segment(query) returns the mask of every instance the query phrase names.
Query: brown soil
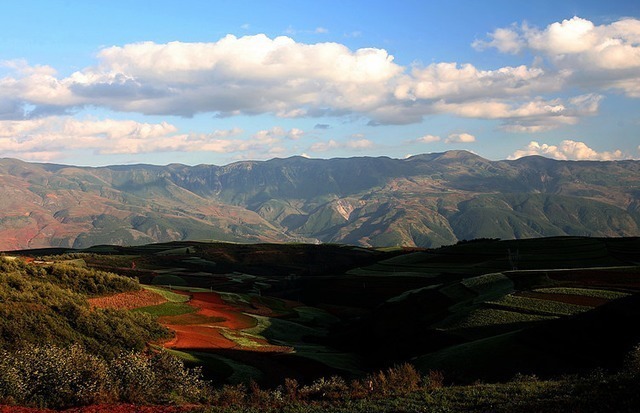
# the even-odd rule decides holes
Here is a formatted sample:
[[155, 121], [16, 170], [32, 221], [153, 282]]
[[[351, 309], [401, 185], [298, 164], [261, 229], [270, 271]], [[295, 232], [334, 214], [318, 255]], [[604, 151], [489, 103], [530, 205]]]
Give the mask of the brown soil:
[[121, 293], [105, 297], [92, 298], [88, 300], [92, 307], [119, 309], [131, 309], [162, 304], [167, 301], [164, 297], [154, 292], [143, 289], [139, 291]]

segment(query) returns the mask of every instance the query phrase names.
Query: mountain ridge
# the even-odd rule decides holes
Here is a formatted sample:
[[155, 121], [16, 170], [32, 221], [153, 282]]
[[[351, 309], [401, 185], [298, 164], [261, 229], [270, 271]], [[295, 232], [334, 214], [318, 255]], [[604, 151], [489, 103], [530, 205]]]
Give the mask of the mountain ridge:
[[416, 155], [408, 158], [370, 157], [311, 159], [300, 156], [259, 161], [241, 161], [221, 166], [204, 164], [192, 166], [173, 163], [165, 166], [144, 164], [91, 167], [31, 163], [9, 158], [0, 159], [0, 220], [0, 250], [55, 246], [80, 248], [102, 243], [128, 245], [179, 240], [211, 239], [238, 242], [328, 242], [380, 247], [396, 245], [434, 247], [472, 238], [514, 238], [561, 235], [606, 236], [640, 236], [640, 161], [564, 161], [535, 156], [512, 160], [490, 161], [466, 150]]

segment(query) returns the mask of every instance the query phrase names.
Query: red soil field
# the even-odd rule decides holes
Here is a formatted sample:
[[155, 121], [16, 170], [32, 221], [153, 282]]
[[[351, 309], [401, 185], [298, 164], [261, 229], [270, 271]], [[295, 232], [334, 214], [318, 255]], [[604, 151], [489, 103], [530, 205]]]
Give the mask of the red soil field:
[[121, 293], [106, 297], [90, 298], [88, 301], [92, 307], [119, 309], [131, 309], [162, 304], [168, 300], [156, 293], [144, 289], [139, 291]]
[[219, 349], [230, 349], [263, 352], [274, 352], [278, 353], [291, 352], [291, 348], [282, 346], [270, 345], [265, 339], [252, 339], [256, 345], [241, 345], [223, 335], [223, 328], [238, 331], [256, 326], [256, 319], [242, 313], [243, 309], [239, 309], [225, 302], [217, 292], [193, 292], [188, 304], [198, 310], [194, 313], [181, 315], [160, 317], [159, 321], [164, 325], [175, 332], [175, 338], [163, 343], [164, 347], [179, 350], [186, 350], [209, 351]]

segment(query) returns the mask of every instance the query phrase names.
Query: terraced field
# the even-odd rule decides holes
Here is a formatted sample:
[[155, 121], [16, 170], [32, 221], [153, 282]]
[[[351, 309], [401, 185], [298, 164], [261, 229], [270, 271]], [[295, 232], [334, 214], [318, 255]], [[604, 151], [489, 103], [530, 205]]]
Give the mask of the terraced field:
[[[203, 365], [209, 377], [222, 382], [240, 382], [252, 379], [268, 382], [281, 382], [286, 376], [305, 380], [336, 374], [354, 378], [374, 369], [409, 360], [425, 372], [439, 368], [458, 381], [506, 379], [518, 372], [540, 374], [578, 371], [586, 366], [615, 366], [623, 362], [625, 353], [640, 340], [640, 331], [628, 327], [640, 321], [635, 318], [640, 292], [640, 239], [560, 237], [556, 238], [505, 241], [485, 239], [430, 250], [410, 249], [371, 250], [338, 246], [257, 245], [174, 243], [104, 250], [104, 261], [93, 251], [86, 265], [107, 266], [142, 279], [147, 289], [137, 295], [92, 299], [95, 306], [113, 305], [153, 314], [175, 333], [173, 338], [161, 344], [190, 363]], [[124, 268], [135, 259], [137, 268]]]

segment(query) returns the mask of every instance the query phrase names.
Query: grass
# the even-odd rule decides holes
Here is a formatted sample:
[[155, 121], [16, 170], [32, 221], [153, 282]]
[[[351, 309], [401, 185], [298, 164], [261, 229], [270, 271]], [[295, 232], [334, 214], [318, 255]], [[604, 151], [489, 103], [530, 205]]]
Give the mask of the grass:
[[270, 340], [281, 342], [286, 345], [293, 346], [297, 343], [304, 342], [304, 337], [322, 336], [326, 335], [326, 331], [316, 329], [290, 321], [276, 318], [271, 318], [254, 315], [253, 316], [257, 321], [257, 326], [253, 328], [243, 330], [244, 332], [255, 335], [259, 335]]
[[143, 285], [142, 287], [152, 292], [159, 294], [163, 297], [170, 302], [177, 303], [186, 302], [190, 300], [189, 296], [181, 294], [174, 293], [164, 288], [157, 287], [148, 285]]
[[460, 282], [468, 288], [476, 292], [479, 296], [496, 295], [503, 295], [513, 291], [514, 284], [511, 279], [501, 273], [492, 273], [466, 279]]
[[553, 287], [551, 288], [543, 288], [532, 290], [536, 292], [556, 294], [567, 294], [599, 298], [607, 299], [611, 300], [628, 296], [631, 294], [622, 292], [617, 291], [596, 289], [581, 288], [563, 287]]
[[511, 295], [507, 295], [501, 299], [487, 302], [487, 304], [511, 310], [519, 311], [523, 311], [535, 314], [556, 316], [565, 315], [571, 315], [576, 314], [590, 310], [591, 307], [577, 305], [547, 300], [525, 297]]
[[310, 325], [329, 326], [337, 323], [340, 321], [339, 318], [329, 313], [324, 310], [318, 308], [306, 306], [301, 306], [293, 308], [293, 310], [297, 315], [296, 321], [300, 321], [300, 323], [305, 325], [312, 324]]
[[220, 355], [211, 353], [165, 349], [165, 350], [181, 359], [190, 365], [198, 366], [202, 366], [205, 377], [215, 382], [226, 383], [245, 383], [251, 380], [260, 380], [264, 374], [260, 370], [254, 367]]
[[308, 345], [295, 346], [295, 352], [296, 356], [316, 361], [335, 369], [344, 371], [352, 375], [359, 376], [364, 374], [360, 357], [352, 353], [341, 352], [337, 352], [320, 345], [313, 345]]
[[265, 344], [260, 342], [260, 341], [265, 339], [258, 335], [249, 333], [245, 331], [241, 330], [234, 330], [223, 328], [219, 331], [224, 337], [234, 342], [242, 347], [252, 348], [256, 348], [270, 346], [269, 344]]
[[481, 339], [467, 343], [451, 346], [439, 351], [418, 357], [413, 360], [413, 364], [422, 371], [441, 370], [454, 377], [462, 373], [462, 378], [477, 377], [491, 380], [509, 378], [501, 376], [506, 372], [517, 371], [527, 372], [525, 370], [535, 365], [541, 360], [551, 362], [551, 356], [541, 353], [522, 344], [518, 341], [517, 332], [510, 332], [503, 334]]
[[181, 277], [175, 275], [169, 274], [160, 274], [156, 276], [151, 281], [153, 285], [160, 285], [181, 286], [186, 286], [187, 284], [185, 280]]
[[169, 302], [158, 305], [153, 306], [141, 307], [131, 311], [142, 312], [147, 313], [158, 317], [167, 316], [173, 316], [187, 314], [197, 311], [196, 308], [185, 303], [175, 302]]
[[521, 328], [528, 324], [558, 318], [554, 316], [524, 313], [505, 309], [489, 308], [479, 308], [465, 314], [456, 314], [432, 326], [432, 327], [446, 330], [453, 333], [459, 334], [470, 339], [478, 339]]

